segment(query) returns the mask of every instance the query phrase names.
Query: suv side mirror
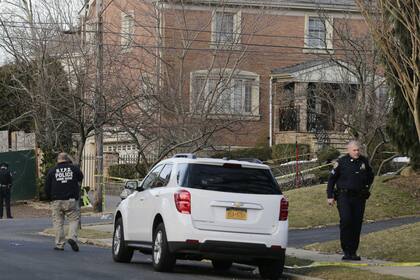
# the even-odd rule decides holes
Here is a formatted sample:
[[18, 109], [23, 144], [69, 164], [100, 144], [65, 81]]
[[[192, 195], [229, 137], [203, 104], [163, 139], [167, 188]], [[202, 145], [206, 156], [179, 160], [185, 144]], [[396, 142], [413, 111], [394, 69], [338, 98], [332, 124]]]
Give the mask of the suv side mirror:
[[139, 185], [138, 187], [138, 182], [136, 181], [127, 181], [124, 187], [125, 189], [134, 190], [138, 189]]

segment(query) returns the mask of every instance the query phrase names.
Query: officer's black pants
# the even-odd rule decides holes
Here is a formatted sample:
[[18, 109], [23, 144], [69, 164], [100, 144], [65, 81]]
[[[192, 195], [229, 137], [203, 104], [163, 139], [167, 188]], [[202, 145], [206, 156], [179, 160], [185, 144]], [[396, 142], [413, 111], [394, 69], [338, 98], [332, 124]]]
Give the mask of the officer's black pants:
[[341, 245], [342, 249], [345, 254], [355, 254], [357, 250], [359, 245], [360, 235], [365, 208], [365, 204], [366, 200], [357, 196], [352, 195], [345, 193], [340, 193], [337, 200], [337, 207], [339, 212], [340, 220], [340, 237]]
[[3, 216], [3, 202], [5, 202], [6, 212], [7, 217], [10, 218], [11, 218], [10, 200], [11, 194], [10, 188], [8, 188], [0, 187], [0, 218], [4, 217]]

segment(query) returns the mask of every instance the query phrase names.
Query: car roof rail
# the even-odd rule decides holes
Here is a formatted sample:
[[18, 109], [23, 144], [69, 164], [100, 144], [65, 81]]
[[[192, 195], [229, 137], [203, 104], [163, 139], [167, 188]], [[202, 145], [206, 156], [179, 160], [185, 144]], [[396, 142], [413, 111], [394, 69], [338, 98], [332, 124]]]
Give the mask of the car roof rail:
[[234, 159], [240, 161], [245, 161], [253, 163], [262, 164], [264, 163], [260, 160], [256, 158], [237, 158], [239, 159]]
[[197, 158], [195, 154], [191, 153], [178, 153], [180, 154], [176, 154], [172, 157], [175, 158], [184, 158], [195, 159]]

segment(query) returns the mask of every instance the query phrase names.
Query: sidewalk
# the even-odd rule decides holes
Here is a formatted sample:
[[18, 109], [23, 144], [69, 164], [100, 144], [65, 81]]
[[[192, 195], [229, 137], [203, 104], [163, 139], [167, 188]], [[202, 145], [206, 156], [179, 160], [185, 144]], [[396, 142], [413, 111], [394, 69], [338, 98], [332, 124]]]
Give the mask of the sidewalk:
[[[368, 270], [372, 272], [388, 275], [392, 275], [404, 277], [410, 279], [415, 279], [420, 280], [420, 267], [418, 266], [409, 267], [403, 266], [398, 266], [398, 263], [390, 262], [386, 261], [363, 258], [361, 262], [343, 262], [341, 259], [342, 255], [334, 254], [325, 254], [314, 251], [294, 248], [287, 248], [286, 252], [288, 256], [296, 257], [302, 259], [312, 260], [318, 265], [333, 266], [348, 266], [360, 269]], [[85, 243], [103, 247], [111, 248], [112, 244], [112, 239], [111, 238], [107, 239], [80, 240]], [[94, 230], [108, 232], [112, 233], [113, 229], [113, 224], [103, 224], [99, 225], [87, 225], [83, 227]], [[298, 279], [305, 279], [301, 278]]]
[[388, 275], [392, 275], [404, 277], [409, 279], [413, 279], [420, 280], [420, 266], [414, 266], [410, 267], [404, 266], [398, 266], [399, 264], [393, 262], [378, 260], [363, 258], [362, 256], [362, 261], [350, 262], [343, 262], [341, 259], [342, 255], [334, 254], [325, 254], [314, 251], [292, 248], [286, 248], [287, 255], [303, 259], [307, 259], [319, 263], [319, 265], [329, 265], [348, 266], [371, 271], [377, 273]]

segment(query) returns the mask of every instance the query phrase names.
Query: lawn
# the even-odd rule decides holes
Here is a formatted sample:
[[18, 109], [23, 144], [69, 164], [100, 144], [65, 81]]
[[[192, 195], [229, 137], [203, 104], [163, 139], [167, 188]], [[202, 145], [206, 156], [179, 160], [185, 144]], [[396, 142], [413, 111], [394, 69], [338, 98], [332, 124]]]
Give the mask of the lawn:
[[[368, 271], [356, 268], [349, 267], [331, 266], [317, 266], [319, 267], [299, 268], [286, 268], [285, 272], [313, 277], [317, 277], [323, 279], [334, 279], [341, 280], [345, 279], [354, 280], [358, 279], [387, 280], [401, 280], [407, 278], [398, 277], [390, 275], [386, 275], [375, 273]], [[285, 265], [289, 267], [298, 266], [307, 266], [313, 263], [311, 260], [301, 259], [294, 257], [286, 256], [286, 260]]]
[[[415, 223], [386, 230], [371, 233], [361, 236], [361, 240], [358, 252], [361, 255], [365, 257], [400, 262], [418, 262], [420, 259], [420, 223]], [[341, 252], [339, 240], [322, 243], [316, 243], [305, 246], [305, 249], [315, 250], [330, 253], [336, 253]]]
[[[399, 178], [384, 182], [385, 177], [376, 177], [371, 196], [367, 203], [365, 217], [365, 221], [369, 221], [380, 220], [404, 216], [420, 215], [420, 175], [413, 178]], [[301, 228], [323, 226], [333, 224], [337, 224], [339, 220], [338, 216], [338, 212], [335, 206], [333, 207], [328, 206], [326, 202], [326, 185], [315, 186], [287, 191], [284, 193], [289, 200], [289, 224], [291, 228]]]
[[328, 280], [358, 280], [362, 279], [377, 280], [402, 280], [408, 278], [399, 277], [397, 276], [380, 274], [368, 271], [355, 268], [342, 267], [334, 266], [327, 266], [325, 267], [316, 267], [300, 269], [295, 269], [285, 270], [287, 272]]

